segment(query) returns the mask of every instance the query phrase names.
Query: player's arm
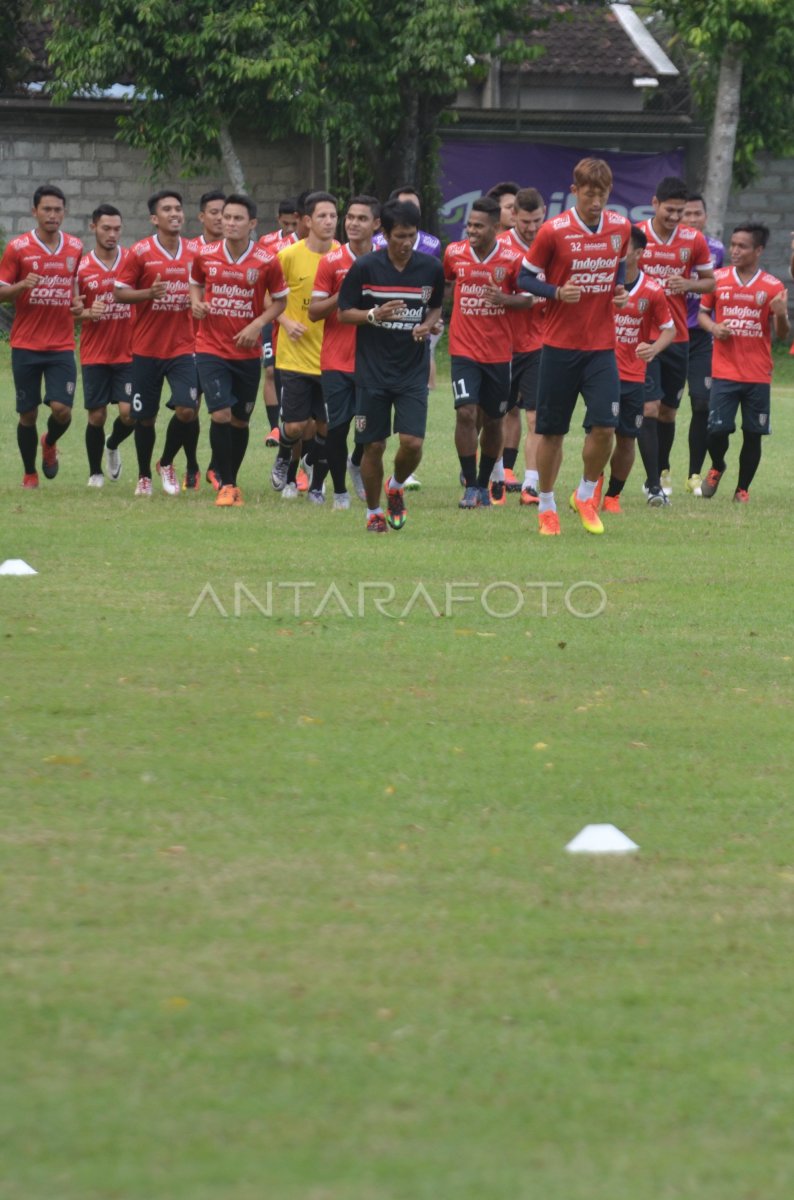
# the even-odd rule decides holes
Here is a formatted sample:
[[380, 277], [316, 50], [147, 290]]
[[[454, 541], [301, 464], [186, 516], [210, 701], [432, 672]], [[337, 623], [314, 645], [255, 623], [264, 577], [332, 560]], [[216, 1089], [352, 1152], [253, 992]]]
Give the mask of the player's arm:
[[41, 281], [43, 277], [31, 271], [24, 279], [15, 280], [18, 269], [18, 263], [14, 249], [10, 245], [6, 250], [0, 263], [0, 303], [11, 303], [21, 294], [26, 291], [31, 290]]
[[414, 340], [422, 341], [426, 340], [435, 330], [442, 316], [442, 305], [429, 309], [423, 322], [414, 328], [413, 333]]
[[716, 340], [725, 341], [729, 339], [732, 335], [732, 331], [729, 326], [714, 321], [711, 316], [711, 306], [702, 304], [699, 309], [698, 316], [698, 325], [712, 335]]
[[378, 325], [402, 314], [405, 308], [404, 301], [395, 299], [367, 309], [361, 308], [338, 309], [338, 318], [341, 324], [363, 325], [368, 323]]
[[637, 356], [648, 364], [672, 344], [675, 336], [675, 327], [672, 320], [669, 325], [662, 328], [658, 337], [652, 342], [640, 342], [636, 348]]
[[308, 312], [309, 319], [313, 322], [325, 319], [338, 309], [338, 294], [328, 295], [313, 293]]
[[120, 302], [135, 304], [162, 298], [167, 293], [167, 284], [158, 274], [150, 288], [138, 289], [132, 288], [118, 281], [115, 283], [116, 297]]
[[191, 309], [193, 317], [198, 320], [202, 320], [209, 315], [209, 307], [205, 302], [205, 287], [203, 283], [199, 283], [191, 277], [189, 282], [190, 292]]
[[502, 307], [509, 309], [528, 309], [536, 302], [536, 297], [530, 294], [519, 291], [508, 293], [502, 291], [495, 283], [492, 278], [490, 283], [483, 288], [483, 296], [491, 306]]
[[241, 348], [251, 348], [256, 345], [265, 326], [277, 320], [282, 313], [286, 305], [286, 293], [276, 297], [272, 297], [261, 314], [240, 331], [234, 338], [234, 344]]
[[782, 341], [788, 341], [790, 330], [790, 324], [788, 316], [788, 291], [784, 288], [774, 296], [770, 303], [770, 313], [772, 317], [775, 336]]

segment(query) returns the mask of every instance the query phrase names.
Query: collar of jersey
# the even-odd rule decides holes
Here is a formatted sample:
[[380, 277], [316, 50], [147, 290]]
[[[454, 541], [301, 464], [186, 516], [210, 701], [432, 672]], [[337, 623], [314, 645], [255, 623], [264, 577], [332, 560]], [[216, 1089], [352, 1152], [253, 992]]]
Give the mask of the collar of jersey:
[[603, 232], [604, 214], [605, 210], [602, 210], [597, 228], [594, 231], [587, 223], [582, 220], [575, 207], [568, 210], [572, 215], [573, 219], [579, 224], [583, 231], [594, 236]]
[[108, 266], [98, 258], [94, 250], [90, 250], [90, 256], [101, 270], [112, 272], [116, 270], [120, 263], [122, 255], [122, 248], [118, 245], [116, 257], [112, 265]]
[[60, 253], [64, 244], [64, 235], [62, 231], [59, 231], [59, 241], [57, 246], [54, 250], [49, 248], [39, 238], [35, 230], [31, 230], [31, 235], [47, 255], [56, 255]]
[[172, 254], [162, 245], [156, 233], [152, 237], [153, 242], [156, 243], [157, 247], [163, 255], [175, 261], [181, 259], [183, 247], [183, 239], [179, 235], [178, 240], [179, 243], [177, 252]]
[[744, 283], [740, 278], [736, 267], [732, 265], [730, 269], [738, 286], [746, 289], [752, 287], [762, 273], [762, 268], [759, 268], [751, 278], [751, 279]]
[[233, 258], [228, 249], [226, 239], [223, 239], [222, 243], [224, 256], [229, 263], [236, 264], [243, 262], [251, 253], [255, 245], [254, 240], [249, 240], [248, 246], [238, 258]]

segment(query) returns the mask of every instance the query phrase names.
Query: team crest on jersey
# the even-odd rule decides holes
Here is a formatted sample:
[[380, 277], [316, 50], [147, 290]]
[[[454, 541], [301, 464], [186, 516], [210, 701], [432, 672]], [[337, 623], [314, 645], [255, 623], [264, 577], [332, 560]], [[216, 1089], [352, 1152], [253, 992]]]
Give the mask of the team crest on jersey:
[[685, 263], [689, 261], [691, 254], [691, 250], [685, 247], [680, 249], [680, 260]]
[[506, 276], [506, 269], [503, 267], [496, 267], [493, 272], [493, 275], [495, 282], [499, 283], [503, 282]]
[[255, 268], [249, 268], [246, 272], [246, 282], [252, 285], [256, 283], [258, 277], [259, 271]]
[[755, 297], [757, 304], [761, 307], [765, 304], [768, 298], [768, 294], [765, 290], [761, 290], [755, 293]]
[[357, 432], [364, 432], [366, 428], [366, 416], [361, 415], [355, 417], [355, 428]]
[[423, 286], [421, 290], [421, 298], [423, 304], [428, 304], [432, 296], [433, 290], [431, 286]]
[[638, 309], [640, 313], [644, 313], [648, 308], [649, 302], [647, 298], [644, 297], [639, 299], [638, 304]]
[[68, 271], [73, 271], [76, 264], [76, 260], [74, 256], [67, 256], [65, 260]]
[[617, 251], [621, 249], [622, 243], [622, 239], [621, 235], [617, 234], [611, 234], [610, 237], [612, 248]]

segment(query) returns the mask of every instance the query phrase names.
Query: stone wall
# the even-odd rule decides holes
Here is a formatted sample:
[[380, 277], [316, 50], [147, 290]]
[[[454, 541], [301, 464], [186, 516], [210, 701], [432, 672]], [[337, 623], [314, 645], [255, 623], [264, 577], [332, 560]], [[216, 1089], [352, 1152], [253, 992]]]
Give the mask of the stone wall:
[[[143, 152], [135, 151], [115, 139], [115, 115], [107, 105], [99, 109], [75, 106], [65, 109], [51, 109], [41, 102], [0, 101], [0, 226], [6, 239], [31, 227], [31, 200], [37, 185], [47, 182], [59, 185], [67, 197], [66, 231], [87, 239], [90, 213], [101, 202], [113, 203], [121, 210], [124, 220], [124, 241], [129, 244], [151, 231], [145, 199], [163, 184], [177, 187], [183, 195], [186, 214], [185, 234], [197, 233], [198, 196], [214, 187], [230, 188], [221, 162], [212, 174], [183, 180], [176, 171], [166, 178], [151, 178]], [[259, 205], [261, 232], [277, 227], [274, 215], [278, 200], [311, 186], [324, 187], [322, 148], [302, 137], [288, 142], [271, 143], [246, 135], [239, 139], [238, 149], [252, 195]]]
[[737, 224], [749, 220], [762, 222], [770, 228], [771, 238], [762, 262], [766, 269], [786, 282], [789, 288], [790, 303], [794, 303], [794, 288], [789, 271], [791, 256], [791, 232], [794, 226], [794, 159], [774, 159], [767, 155], [760, 155], [759, 160], [760, 173], [756, 181], [748, 188], [731, 195], [724, 227], [724, 241], [728, 242], [732, 228]]

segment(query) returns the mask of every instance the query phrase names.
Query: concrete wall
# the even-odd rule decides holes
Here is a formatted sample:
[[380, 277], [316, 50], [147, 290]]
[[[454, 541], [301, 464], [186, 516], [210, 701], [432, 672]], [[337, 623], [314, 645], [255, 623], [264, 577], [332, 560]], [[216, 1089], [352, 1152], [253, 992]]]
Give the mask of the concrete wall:
[[767, 155], [760, 155], [759, 159], [760, 173], [758, 178], [749, 188], [731, 194], [724, 227], [724, 241], [728, 242], [732, 228], [737, 224], [749, 220], [762, 222], [770, 228], [771, 239], [762, 261], [764, 268], [783, 280], [789, 286], [790, 302], [794, 301], [794, 285], [789, 274], [791, 255], [791, 232], [794, 228], [794, 159], [774, 159]]
[[[43, 104], [0, 100], [0, 225], [6, 238], [31, 228], [31, 199], [36, 187], [45, 181], [59, 185], [67, 196], [65, 230], [87, 239], [89, 214], [101, 201], [116, 205], [124, 216], [124, 241], [129, 244], [151, 231], [145, 202], [148, 195], [162, 185], [174, 185], [183, 194], [186, 214], [185, 233], [192, 236], [197, 230], [198, 196], [213, 187], [230, 188], [221, 162], [210, 175], [181, 180], [177, 169], [167, 177], [151, 179], [143, 154], [115, 140], [115, 119], [112, 111], [81, 108], [58, 111]], [[272, 144], [246, 134], [239, 139], [238, 149], [251, 191], [259, 205], [261, 232], [277, 227], [274, 214], [278, 200], [311, 186], [324, 186], [322, 149], [304, 138]]]

